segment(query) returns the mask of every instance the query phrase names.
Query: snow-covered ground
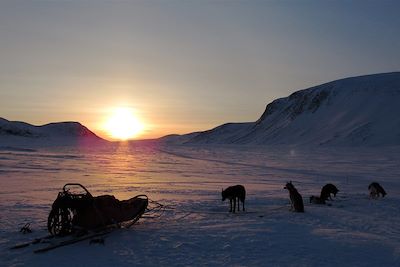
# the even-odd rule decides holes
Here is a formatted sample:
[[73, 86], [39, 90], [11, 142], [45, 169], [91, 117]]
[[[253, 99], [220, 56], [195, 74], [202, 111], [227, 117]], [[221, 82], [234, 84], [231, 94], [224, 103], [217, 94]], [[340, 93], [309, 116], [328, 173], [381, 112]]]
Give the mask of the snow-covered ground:
[[[169, 146], [153, 144], [135, 144], [114, 146], [97, 150], [81, 148], [19, 150], [8, 147], [0, 149], [0, 266], [171, 266], [400, 266], [400, 147], [374, 148], [322, 149], [284, 147], [210, 146]], [[126, 199], [138, 194], [147, 194], [150, 198], [168, 206], [159, 218], [143, 218], [131, 229], [114, 232], [105, 238], [105, 244], [90, 244], [86, 241], [40, 254], [32, 254], [34, 246], [18, 250], [8, 250], [10, 246], [47, 234], [46, 221], [52, 203], [63, 185], [69, 182], [83, 183], [94, 195], [113, 194], [120, 199]], [[228, 214], [229, 202], [221, 202], [221, 188], [242, 183], [247, 189], [246, 213]], [[317, 195], [326, 183], [335, 183], [340, 191], [329, 207], [308, 204], [309, 195]], [[290, 212], [288, 193], [283, 187], [290, 179], [304, 198], [305, 214]], [[370, 200], [367, 191], [368, 183], [377, 180], [386, 190], [388, 194], [384, 199]], [[23, 235], [18, 231], [27, 222], [31, 223], [34, 233]]]

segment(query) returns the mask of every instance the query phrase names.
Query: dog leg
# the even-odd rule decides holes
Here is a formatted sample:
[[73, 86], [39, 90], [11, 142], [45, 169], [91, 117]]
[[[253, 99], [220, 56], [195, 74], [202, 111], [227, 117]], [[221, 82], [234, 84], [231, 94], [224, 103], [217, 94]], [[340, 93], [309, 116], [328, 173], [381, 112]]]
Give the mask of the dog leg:
[[233, 213], [235, 213], [236, 207], [236, 198], [233, 198], [233, 202], [234, 204], [233, 209]]
[[232, 212], [232, 199], [230, 199], [230, 208], [229, 212]]

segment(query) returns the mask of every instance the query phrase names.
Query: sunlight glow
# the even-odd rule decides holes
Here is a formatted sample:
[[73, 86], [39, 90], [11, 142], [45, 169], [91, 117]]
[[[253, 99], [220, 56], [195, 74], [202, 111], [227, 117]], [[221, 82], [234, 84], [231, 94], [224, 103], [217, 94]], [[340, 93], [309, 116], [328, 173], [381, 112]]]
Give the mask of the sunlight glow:
[[113, 138], [121, 140], [127, 140], [135, 137], [143, 131], [144, 127], [143, 125], [135, 115], [132, 109], [128, 108], [116, 108], [110, 117], [107, 121], [105, 125], [106, 130], [111, 136]]

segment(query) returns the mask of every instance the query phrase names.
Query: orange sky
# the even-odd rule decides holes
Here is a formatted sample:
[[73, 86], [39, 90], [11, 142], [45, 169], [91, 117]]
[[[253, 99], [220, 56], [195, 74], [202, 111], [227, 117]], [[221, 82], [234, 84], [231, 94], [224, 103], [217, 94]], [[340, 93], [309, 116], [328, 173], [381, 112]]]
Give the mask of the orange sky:
[[0, 116], [10, 120], [23, 121], [37, 125], [62, 121], [79, 121], [101, 136], [108, 138], [102, 126], [114, 108], [125, 106], [134, 109], [139, 119], [144, 123], [145, 130], [135, 138], [153, 138], [174, 133], [179, 134], [208, 129], [227, 122], [256, 121], [270, 101], [304, 88], [345, 77], [400, 70], [400, 36], [398, 30], [400, 26], [399, 5], [394, 1], [383, 5], [378, 1], [354, 1], [350, 4], [338, 1], [310, 1], [300, 4], [295, 1], [73, 1], [1, 1], [0, 6]]

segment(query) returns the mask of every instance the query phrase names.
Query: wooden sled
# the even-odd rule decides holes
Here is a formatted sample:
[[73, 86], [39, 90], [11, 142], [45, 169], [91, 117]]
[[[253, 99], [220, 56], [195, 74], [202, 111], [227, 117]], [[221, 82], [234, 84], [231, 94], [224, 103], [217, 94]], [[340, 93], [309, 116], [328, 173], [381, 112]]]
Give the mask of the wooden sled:
[[[48, 218], [48, 222], [47, 227], [51, 235], [61, 236], [88, 231], [95, 231], [104, 229], [110, 226], [117, 226], [122, 224], [131, 225], [137, 221], [144, 213], [148, 205], [148, 199], [146, 195], [139, 195], [127, 200], [120, 201], [111, 195], [105, 195], [93, 197], [87, 189], [82, 184], [69, 184], [63, 186], [63, 191], [59, 193], [57, 198], [54, 202]], [[69, 189], [74, 186], [83, 189], [83, 193], [72, 193]]]
[[[121, 201], [110, 195], [105, 195], [93, 197], [89, 191], [81, 184], [69, 183], [64, 185], [63, 190], [58, 193], [57, 199], [53, 202], [51, 211], [49, 212], [47, 227], [50, 235], [40, 238], [36, 238], [31, 241], [13, 246], [9, 249], [18, 249], [27, 247], [34, 245], [46, 244], [46, 246], [34, 250], [34, 253], [40, 253], [86, 240], [104, 236], [120, 228], [129, 228], [138, 221], [147, 210], [149, 201], [147, 195], [139, 195], [129, 199]], [[70, 191], [71, 187], [79, 187], [84, 192], [78, 193], [74, 193]]]

